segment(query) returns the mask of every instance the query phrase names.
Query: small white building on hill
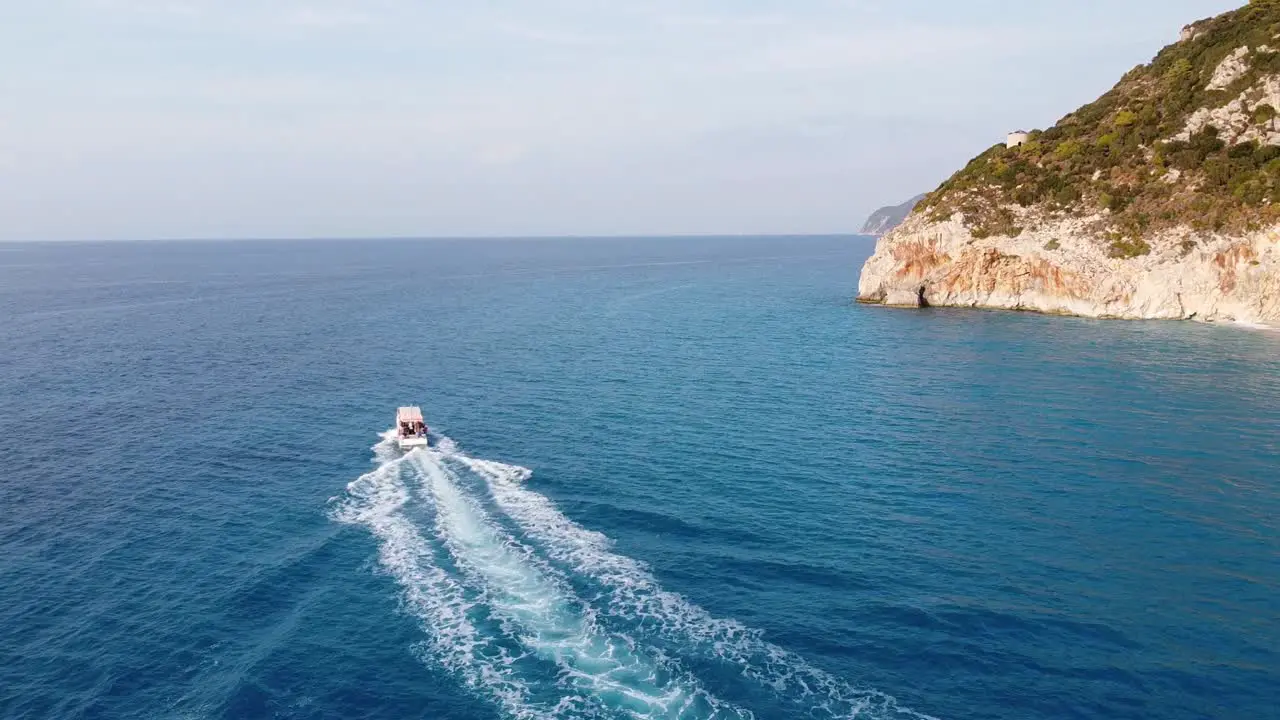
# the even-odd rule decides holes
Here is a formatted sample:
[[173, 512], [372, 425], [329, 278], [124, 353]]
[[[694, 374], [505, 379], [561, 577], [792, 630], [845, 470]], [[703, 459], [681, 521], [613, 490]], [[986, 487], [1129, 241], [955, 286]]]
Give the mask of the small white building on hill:
[[1006, 148], [1012, 148], [1019, 147], [1029, 141], [1031, 135], [1027, 132], [1022, 130], [1018, 130], [1008, 134], [1006, 144]]

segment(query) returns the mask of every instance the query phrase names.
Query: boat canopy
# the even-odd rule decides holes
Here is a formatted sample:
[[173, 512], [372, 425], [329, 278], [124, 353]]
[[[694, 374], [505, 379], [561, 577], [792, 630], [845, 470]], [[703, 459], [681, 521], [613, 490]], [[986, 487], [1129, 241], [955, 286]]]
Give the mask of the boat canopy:
[[415, 406], [409, 407], [402, 407], [397, 410], [397, 423], [419, 423], [424, 422], [422, 413], [420, 408]]

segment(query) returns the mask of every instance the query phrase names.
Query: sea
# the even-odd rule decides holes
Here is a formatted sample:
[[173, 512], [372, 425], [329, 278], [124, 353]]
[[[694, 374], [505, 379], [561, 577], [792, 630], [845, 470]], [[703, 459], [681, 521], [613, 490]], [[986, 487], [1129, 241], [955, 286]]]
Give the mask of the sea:
[[[1280, 333], [1193, 323], [1109, 321], [958, 309], [894, 310], [853, 303], [860, 266], [874, 248], [867, 237], [667, 238], [57, 243], [0, 245], [0, 718], [340, 718], [452, 720], [587, 718], [958, 720], [1280, 718]], [[387, 435], [400, 405], [421, 405], [433, 436], [432, 448], [402, 454]]]

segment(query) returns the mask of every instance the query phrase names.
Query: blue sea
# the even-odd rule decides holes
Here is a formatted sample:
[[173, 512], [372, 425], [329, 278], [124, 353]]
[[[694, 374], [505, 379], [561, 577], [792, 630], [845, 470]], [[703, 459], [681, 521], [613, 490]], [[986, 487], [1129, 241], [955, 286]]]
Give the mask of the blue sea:
[[[427, 241], [85, 243], [0, 245], [0, 718], [211, 718], [496, 720], [500, 718], [1017, 719], [1280, 718], [1280, 334], [1190, 323], [1105, 321], [963, 310], [895, 311], [852, 303], [867, 237]], [[386, 437], [398, 405], [421, 404], [435, 439], [432, 448], [402, 455]]]

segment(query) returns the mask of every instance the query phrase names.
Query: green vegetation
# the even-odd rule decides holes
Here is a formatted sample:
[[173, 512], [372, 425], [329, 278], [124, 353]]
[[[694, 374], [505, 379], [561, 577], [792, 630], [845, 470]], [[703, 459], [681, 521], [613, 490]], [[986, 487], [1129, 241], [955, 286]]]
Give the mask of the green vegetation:
[[[1153, 231], [1184, 224], [1199, 230], [1242, 231], [1280, 220], [1280, 148], [1254, 142], [1227, 144], [1219, 130], [1209, 126], [1185, 141], [1174, 140], [1198, 108], [1219, 108], [1256, 85], [1265, 76], [1280, 74], [1280, 52], [1257, 49], [1270, 44], [1280, 47], [1280, 0], [1255, 0], [1247, 6], [1196, 25], [1202, 32], [1195, 39], [1166, 47], [1150, 64], [1132, 69], [1110, 92], [1067, 116], [1049, 130], [1035, 132], [1024, 146], [1008, 149], [1001, 145], [990, 147], [928, 196], [919, 207], [937, 220], [961, 211], [975, 237], [1021, 233], [1012, 206], [1033, 207], [1058, 216], [1091, 214], [1104, 209], [1106, 221], [1098, 231], [1115, 257], [1134, 257], [1151, 251], [1141, 238]], [[1224, 89], [1208, 90], [1209, 80], [1222, 60], [1244, 44], [1252, 48], [1246, 72]], [[1252, 122], [1263, 126], [1277, 117], [1277, 109], [1263, 103], [1254, 108]]]
[[1127, 259], [1145, 255], [1149, 253], [1151, 249], [1148, 243], [1139, 238], [1128, 237], [1114, 232], [1110, 237], [1110, 244], [1108, 250], [1109, 257]]

